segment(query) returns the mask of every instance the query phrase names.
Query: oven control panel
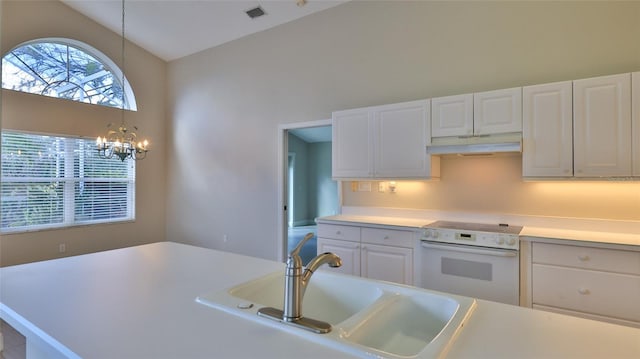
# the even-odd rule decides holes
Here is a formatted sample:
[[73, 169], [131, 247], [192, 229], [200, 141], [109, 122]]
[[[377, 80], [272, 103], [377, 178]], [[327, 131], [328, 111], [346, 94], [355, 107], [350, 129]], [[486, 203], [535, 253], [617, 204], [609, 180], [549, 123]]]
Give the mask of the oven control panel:
[[422, 239], [430, 241], [457, 244], [462, 244], [483, 247], [501, 248], [519, 250], [519, 238], [518, 234], [475, 231], [469, 231], [456, 229], [438, 228], [423, 228]]

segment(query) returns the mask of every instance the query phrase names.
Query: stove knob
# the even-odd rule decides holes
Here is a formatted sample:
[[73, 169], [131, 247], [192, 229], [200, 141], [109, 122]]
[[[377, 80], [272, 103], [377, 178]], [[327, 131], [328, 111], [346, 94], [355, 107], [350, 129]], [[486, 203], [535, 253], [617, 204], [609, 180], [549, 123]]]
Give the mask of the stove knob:
[[515, 238], [508, 238], [507, 240], [507, 244], [513, 246], [511, 245], [515, 245], [516, 241]]
[[505, 244], [504, 243], [504, 239], [500, 237], [496, 238], [495, 242], [499, 245]]
[[433, 231], [431, 234], [432, 237], [434, 238], [438, 238], [439, 236], [439, 232], [437, 231]]
[[431, 235], [431, 230], [427, 229], [425, 229], [423, 233], [424, 238], [429, 238]]

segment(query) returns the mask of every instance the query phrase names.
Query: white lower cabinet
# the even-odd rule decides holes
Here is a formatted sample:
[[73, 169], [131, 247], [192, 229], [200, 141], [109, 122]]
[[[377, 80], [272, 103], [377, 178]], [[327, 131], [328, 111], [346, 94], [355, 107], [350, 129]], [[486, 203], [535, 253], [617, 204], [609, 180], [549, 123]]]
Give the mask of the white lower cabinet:
[[318, 254], [327, 252], [331, 252], [339, 256], [342, 261], [342, 266], [338, 268], [332, 268], [330, 271], [359, 276], [361, 275], [360, 267], [361, 255], [360, 243], [342, 240], [338, 240], [318, 237], [317, 242], [317, 248]]
[[532, 247], [531, 284], [531, 307], [622, 324], [640, 327], [640, 256], [640, 252], [625, 251], [621, 250], [533, 242]]
[[413, 259], [414, 251], [413, 247], [417, 240], [413, 231], [405, 230], [323, 224], [318, 225], [317, 253], [332, 252], [338, 255], [342, 260], [342, 267], [330, 270], [352, 275], [410, 285], [414, 285], [414, 263]]
[[409, 248], [363, 244], [361, 250], [360, 261], [361, 259], [361, 276], [373, 279], [405, 284], [413, 285], [413, 250]]

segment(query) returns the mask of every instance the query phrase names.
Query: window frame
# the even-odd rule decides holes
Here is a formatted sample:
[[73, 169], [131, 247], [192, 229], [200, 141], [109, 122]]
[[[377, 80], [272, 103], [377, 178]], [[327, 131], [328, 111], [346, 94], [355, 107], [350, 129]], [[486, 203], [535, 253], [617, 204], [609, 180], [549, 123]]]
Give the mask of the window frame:
[[[112, 72], [115, 81], [117, 81], [124, 90], [125, 98], [125, 104], [124, 109], [132, 111], [137, 111], [137, 105], [134, 93], [126, 76], [124, 78], [124, 84], [122, 84], [123, 76], [122, 69], [109, 57], [97, 49], [83, 42], [74, 39], [58, 37], [48, 37], [30, 40], [19, 44], [3, 54], [2, 59], [15, 50], [21, 47], [31, 45], [37, 43], [53, 43], [61, 45], [66, 45], [73, 47], [86, 53], [102, 63], [108, 70]], [[10, 89], [2, 87], [3, 90], [13, 91], [45, 96], [41, 94]], [[68, 99], [57, 97], [50, 97], [72, 101]], [[102, 106], [91, 102], [90, 105]], [[104, 107], [119, 108], [121, 107], [106, 106]]]
[[[2, 165], [0, 157], [0, 183], [22, 182], [41, 183], [51, 183], [55, 181], [62, 184], [62, 222], [15, 227], [0, 227], [0, 234], [5, 235], [51, 230], [67, 229], [77, 227], [105, 224], [113, 224], [135, 222], [136, 216], [136, 161], [132, 159], [126, 159], [128, 174], [126, 178], [86, 177], [76, 176], [75, 165], [75, 155], [77, 140], [85, 141], [89, 144], [94, 144], [96, 140], [80, 136], [66, 135], [8, 129], [1, 129], [0, 137], [5, 133], [11, 133], [36, 136], [45, 136], [65, 139], [64, 146], [64, 156], [63, 165], [65, 174], [61, 177], [29, 177], [30, 181], [21, 181], [21, 177], [11, 177], [11, 181], [6, 181], [2, 172]], [[112, 183], [122, 182], [126, 184], [126, 217], [85, 220], [76, 220], [76, 210], [82, 202], [76, 201], [76, 184], [84, 182], [104, 182], [99, 180], [105, 180]], [[112, 159], [100, 159], [104, 161], [121, 161], [113, 157]], [[42, 181], [48, 178], [52, 181]], [[71, 172], [71, 176], [66, 175]], [[0, 190], [0, 199], [2, 192]]]

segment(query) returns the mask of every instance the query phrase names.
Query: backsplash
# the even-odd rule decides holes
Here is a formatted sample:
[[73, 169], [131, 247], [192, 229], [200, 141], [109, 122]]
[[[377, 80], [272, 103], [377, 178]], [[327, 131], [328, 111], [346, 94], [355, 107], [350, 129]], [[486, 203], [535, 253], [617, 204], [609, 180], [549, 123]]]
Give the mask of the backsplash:
[[352, 186], [351, 182], [343, 182], [343, 206], [380, 207], [487, 213], [498, 213], [522, 215], [625, 220], [640, 221], [640, 181], [614, 181], [610, 180], [596, 181], [571, 180], [563, 181], [523, 181], [522, 176], [522, 160], [520, 154], [510, 154], [487, 157], [475, 157], [443, 156], [441, 162], [441, 179], [437, 181], [397, 181], [395, 193], [378, 191], [378, 182], [372, 182], [371, 192], [357, 191], [358, 186]]

